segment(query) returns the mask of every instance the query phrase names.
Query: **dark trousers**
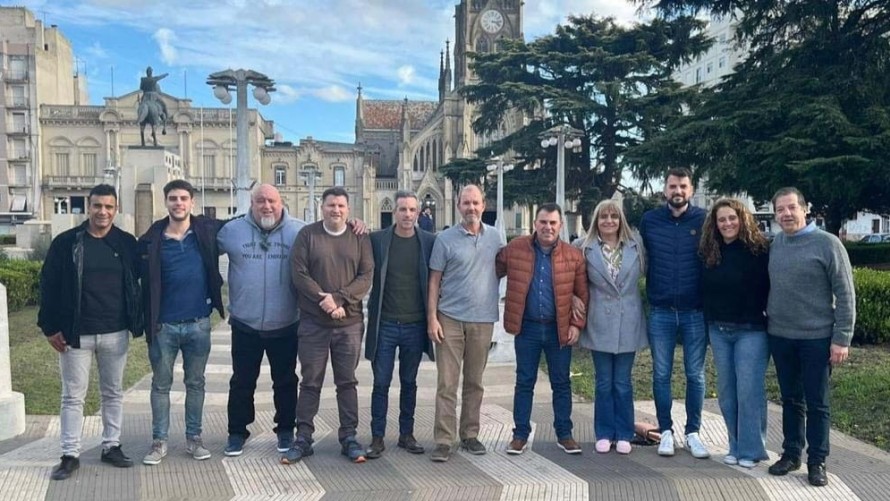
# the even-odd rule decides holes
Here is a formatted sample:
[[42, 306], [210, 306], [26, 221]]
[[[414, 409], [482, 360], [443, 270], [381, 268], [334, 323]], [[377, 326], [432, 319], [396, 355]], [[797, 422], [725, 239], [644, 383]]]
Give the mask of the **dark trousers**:
[[352, 325], [340, 327], [329, 327], [321, 325], [307, 317], [302, 320], [299, 328], [300, 348], [299, 355], [302, 377], [300, 388], [300, 397], [297, 404], [297, 435], [310, 442], [315, 429], [314, 419], [318, 412], [321, 391], [324, 380], [329, 354], [335, 383], [340, 425], [337, 435], [340, 441], [355, 434], [358, 423], [358, 405], [355, 370], [359, 362], [364, 324], [360, 322]]
[[413, 434], [417, 387], [416, 381], [419, 365], [422, 359], [427, 335], [425, 322], [411, 323], [407, 324], [387, 321], [381, 321], [378, 333], [378, 340], [375, 358], [371, 363], [374, 376], [374, 380], [371, 403], [371, 431], [373, 437], [385, 437], [390, 386], [392, 381], [397, 348], [398, 349], [400, 393], [399, 434], [404, 435]]
[[830, 409], [829, 399], [830, 353], [831, 338], [800, 340], [790, 339], [768, 335], [770, 351], [774, 361], [782, 398], [783, 418], [783, 454], [793, 458], [800, 458], [805, 444], [807, 445], [807, 464], [823, 463], [829, 454]]
[[270, 364], [275, 412], [274, 421], [276, 423], [275, 432], [285, 432], [294, 430], [296, 418], [297, 392], [296, 358], [298, 351], [297, 323], [274, 332], [272, 337], [268, 332], [256, 331], [233, 319], [232, 324], [232, 346], [231, 350], [233, 374], [230, 380], [230, 387], [227, 410], [228, 416], [228, 433], [246, 437], [250, 435], [246, 427], [255, 420], [254, 396], [264, 352]]

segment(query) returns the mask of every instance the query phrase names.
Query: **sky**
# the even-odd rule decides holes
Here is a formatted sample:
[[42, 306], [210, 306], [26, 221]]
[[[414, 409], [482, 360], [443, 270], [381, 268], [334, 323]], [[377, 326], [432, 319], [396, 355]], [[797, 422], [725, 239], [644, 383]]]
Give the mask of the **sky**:
[[[191, 99], [193, 107], [223, 107], [205, 81], [208, 74], [228, 68], [252, 69], [265, 74], [277, 83], [270, 105], [262, 106], [250, 96], [248, 106], [259, 108], [264, 117], [273, 121], [282, 140], [296, 142], [308, 136], [323, 140], [353, 142], [356, 88], [361, 83], [365, 99], [398, 99], [437, 100], [439, 55], [447, 39], [454, 39], [454, 10], [457, 0], [150, 0], [18, 0], [13, 4], [26, 7], [48, 25], [56, 24], [72, 44], [78, 70], [87, 77], [90, 104], [103, 104], [104, 97], [119, 96], [136, 90], [147, 65], [153, 67], [155, 75], [170, 74], [158, 83], [164, 93]], [[523, 26], [527, 41], [550, 33], [571, 14], [598, 14], [629, 23], [635, 19], [635, 8], [628, 0], [525, 0]]]

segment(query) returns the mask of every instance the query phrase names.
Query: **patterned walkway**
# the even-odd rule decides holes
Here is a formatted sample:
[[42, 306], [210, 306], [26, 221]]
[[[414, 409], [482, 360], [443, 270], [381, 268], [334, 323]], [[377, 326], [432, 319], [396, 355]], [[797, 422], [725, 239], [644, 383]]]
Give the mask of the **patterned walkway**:
[[[201, 463], [185, 456], [182, 415], [183, 389], [181, 382], [174, 386], [170, 452], [162, 465], [118, 470], [99, 463], [100, 421], [96, 415], [86, 419], [81, 470], [64, 482], [49, 481], [50, 468], [58, 461], [59, 418], [30, 416], [26, 435], [0, 444], [0, 492], [3, 500], [225, 500], [589, 500], [832, 500], [890, 500], [890, 455], [837, 432], [832, 432], [832, 452], [828, 466], [831, 485], [821, 489], [808, 487], [804, 470], [785, 477], [769, 477], [765, 465], [751, 470], [726, 466], [719, 462], [726, 450], [725, 431], [715, 401], [707, 401], [702, 434], [714, 453], [711, 460], [697, 460], [681, 449], [674, 458], [658, 458], [654, 447], [636, 448], [631, 456], [593, 453], [592, 404], [576, 402], [574, 411], [575, 435], [585, 449], [583, 455], [569, 456], [556, 447], [551, 421], [549, 384], [541, 374], [533, 417], [535, 423], [530, 450], [521, 456], [509, 456], [503, 452], [512, 435], [513, 364], [506, 362], [511, 347], [503, 346], [487, 370], [481, 439], [490, 450], [486, 456], [458, 453], [444, 465], [430, 462], [429, 455], [415, 456], [395, 447], [397, 417], [391, 411], [386, 452], [382, 458], [355, 466], [340, 455], [336, 438], [337, 414], [333, 387], [326, 385], [317, 426], [315, 455], [294, 466], [278, 465], [272, 426], [271, 394], [268, 367], [264, 367], [257, 393], [258, 416], [242, 457], [226, 458], [223, 454], [226, 427], [225, 404], [230, 363], [228, 326], [221, 326], [213, 333], [214, 346], [209, 365], [204, 438], [214, 457]], [[138, 462], [150, 446], [150, 410], [148, 402], [150, 378], [146, 378], [126, 394], [123, 449]], [[417, 416], [417, 439], [431, 450], [435, 376], [435, 364], [423, 362], [419, 377], [420, 392]], [[361, 440], [367, 445], [371, 380], [370, 365], [364, 361], [359, 365]], [[780, 412], [771, 406], [768, 447], [774, 459], [781, 443]], [[637, 402], [637, 419], [655, 420], [653, 402]], [[684, 423], [683, 405], [674, 405], [675, 420]], [[398, 388], [392, 388], [390, 401], [397, 407]]]

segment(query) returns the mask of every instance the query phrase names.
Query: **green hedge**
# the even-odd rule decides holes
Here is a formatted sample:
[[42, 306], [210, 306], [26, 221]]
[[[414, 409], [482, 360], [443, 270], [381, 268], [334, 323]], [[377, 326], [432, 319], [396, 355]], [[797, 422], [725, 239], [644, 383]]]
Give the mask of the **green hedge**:
[[872, 344], [890, 342], [890, 272], [879, 271], [866, 268], [855, 268], [854, 273], [854, 279], [856, 294], [857, 319], [854, 335], [854, 342]]
[[38, 261], [9, 260], [0, 262], [0, 282], [7, 288], [8, 309], [13, 312], [26, 306], [39, 304], [39, 276], [42, 263]]
[[15, 245], [16, 243], [16, 235], [12, 234], [3, 234], [1, 235], [0, 236], [0, 245]]
[[851, 243], [844, 243], [846, 248], [852, 265], [857, 266], [880, 264], [890, 264], [890, 243], [873, 244]]

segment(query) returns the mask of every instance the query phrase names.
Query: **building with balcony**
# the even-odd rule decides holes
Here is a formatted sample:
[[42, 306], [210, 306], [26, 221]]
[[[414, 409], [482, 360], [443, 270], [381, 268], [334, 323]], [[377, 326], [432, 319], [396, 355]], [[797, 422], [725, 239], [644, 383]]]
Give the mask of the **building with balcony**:
[[32, 218], [40, 213], [41, 192], [40, 183], [34, 181], [40, 178], [41, 154], [40, 144], [41, 130], [38, 115], [39, 104], [75, 105], [87, 100], [85, 83], [75, 67], [71, 46], [55, 25], [47, 27], [28, 10], [21, 7], [0, 7], [0, 121], [0, 225]]

